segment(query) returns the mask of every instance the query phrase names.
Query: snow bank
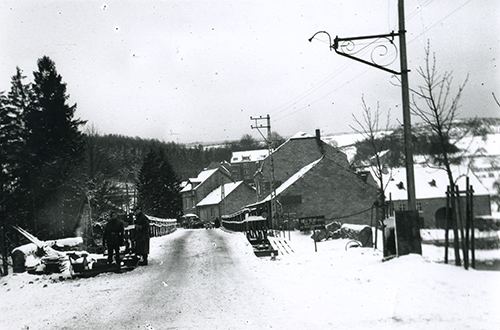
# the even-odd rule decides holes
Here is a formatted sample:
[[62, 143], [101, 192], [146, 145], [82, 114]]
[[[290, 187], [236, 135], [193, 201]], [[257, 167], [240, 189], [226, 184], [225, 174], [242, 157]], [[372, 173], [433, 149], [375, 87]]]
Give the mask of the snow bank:
[[[477, 271], [473, 270], [467, 271], [459, 267], [430, 262], [434, 257], [425, 256], [429, 251], [424, 244], [424, 256], [410, 255], [383, 262], [381, 252], [370, 248], [355, 248], [344, 250], [348, 240], [331, 240], [317, 243], [318, 252], [314, 253], [314, 243], [309, 236], [296, 232], [290, 232], [290, 243], [295, 253], [279, 257], [274, 262], [269, 258], [259, 258], [247, 259], [251, 252], [241, 236], [226, 234], [233, 248], [241, 251], [240, 256], [251, 276], [269, 286], [269, 294], [282, 297], [293, 304], [289, 317], [297, 317], [301, 320], [308, 319], [308, 328], [315, 329], [335, 328], [341, 329], [498, 329], [500, 324], [500, 315], [497, 310], [500, 305], [500, 272]], [[288, 232], [284, 235], [288, 240]]]

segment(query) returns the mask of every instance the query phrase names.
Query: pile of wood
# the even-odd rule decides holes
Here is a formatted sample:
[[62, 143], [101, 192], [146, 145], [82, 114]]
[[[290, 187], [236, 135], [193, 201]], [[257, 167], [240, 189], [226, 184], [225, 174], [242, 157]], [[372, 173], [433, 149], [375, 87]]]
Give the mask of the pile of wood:
[[338, 222], [332, 222], [323, 229], [315, 230], [312, 235], [311, 238], [317, 242], [330, 239], [350, 239], [358, 241], [362, 244], [363, 247], [373, 247], [372, 230], [369, 226], [363, 225], [342, 224]]

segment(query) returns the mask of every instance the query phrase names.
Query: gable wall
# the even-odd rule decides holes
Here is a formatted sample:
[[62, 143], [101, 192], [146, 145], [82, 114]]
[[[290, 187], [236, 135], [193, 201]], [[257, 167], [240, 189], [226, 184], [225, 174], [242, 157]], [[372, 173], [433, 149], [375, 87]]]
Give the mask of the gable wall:
[[[376, 200], [377, 194], [377, 189], [371, 185], [365, 183], [355, 174], [349, 170], [335, 164], [328, 160], [323, 160], [283, 193], [278, 199], [285, 202], [283, 206], [284, 213], [289, 212], [295, 213], [295, 218], [324, 215], [327, 220], [334, 220], [339, 217], [359, 212], [370, 208]], [[338, 220], [344, 223], [363, 224], [370, 224], [370, 212], [369, 210], [361, 214]], [[300, 196], [301, 203], [291, 204], [286, 205], [286, 199], [291, 200], [298, 200], [297, 196]]]
[[195, 189], [196, 195], [196, 203], [200, 202], [204, 198], [211, 192], [218, 187], [223, 184], [232, 182], [232, 180], [226, 175], [219, 170], [213, 174], [206, 180]]
[[[305, 166], [318, 159], [323, 155], [322, 151], [326, 153], [327, 157], [347, 168], [349, 166], [346, 155], [341, 152], [337, 149], [321, 141], [321, 145], [318, 145], [316, 138], [306, 138], [304, 139], [294, 139], [290, 140], [281, 146], [278, 150], [273, 153], [273, 159], [275, 171], [275, 177], [276, 187], [278, 186]], [[262, 176], [256, 175], [256, 184], [259, 194], [259, 199], [263, 199], [270, 193], [271, 171], [270, 157], [267, 157], [262, 164]]]

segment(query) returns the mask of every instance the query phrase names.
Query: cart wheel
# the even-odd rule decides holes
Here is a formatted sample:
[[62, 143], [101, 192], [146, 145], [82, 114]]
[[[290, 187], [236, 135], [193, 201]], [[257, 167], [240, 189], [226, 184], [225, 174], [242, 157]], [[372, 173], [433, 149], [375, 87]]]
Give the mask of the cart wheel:
[[351, 248], [355, 248], [362, 247], [362, 243], [360, 241], [356, 240], [351, 240], [347, 242], [345, 248], [346, 251]]

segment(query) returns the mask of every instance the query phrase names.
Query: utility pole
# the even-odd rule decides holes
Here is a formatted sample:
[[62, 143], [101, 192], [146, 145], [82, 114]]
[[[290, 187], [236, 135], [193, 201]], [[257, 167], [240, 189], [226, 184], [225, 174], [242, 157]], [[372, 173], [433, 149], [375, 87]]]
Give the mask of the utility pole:
[[403, 122], [405, 150], [405, 159], [407, 183], [408, 210], [412, 211], [416, 211], [416, 202], [415, 185], [413, 161], [413, 144], [411, 130], [411, 117], [409, 103], [409, 88], [407, 63], [406, 42], [405, 17], [404, 10], [404, 0], [398, 0], [399, 39], [400, 51], [401, 88], [402, 90]]
[[[413, 147], [411, 131], [411, 122], [409, 102], [409, 90], [406, 45], [406, 36], [404, 10], [404, 0], [398, 0], [398, 11], [399, 31], [386, 34], [371, 35], [343, 38], [336, 36], [333, 42], [329, 33], [325, 31], [318, 31], [308, 40], [311, 42], [317, 34], [326, 34], [330, 42], [330, 50], [334, 50], [338, 54], [382, 70], [397, 75], [401, 75], [402, 100], [404, 132], [405, 160], [407, 183], [407, 209], [410, 211], [416, 211], [416, 200], [413, 161]], [[397, 59], [398, 50], [394, 42], [395, 37], [399, 37], [399, 48], [400, 70], [398, 71], [388, 67]], [[368, 58], [362, 58], [362, 53], [371, 50], [371, 56]], [[374, 40], [357, 46], [356, 42], [362, 40]], [[390, 60], [383, 63], [381, 61], [388, 58]], [[380, 52], [374, 56], [375, 50]], [[384, 42], [387, 44], [380, 44]]]
[[[250, 119], [255, 121], [255, 125], [251, 125], [251, 129], [257, 129], [265, 141], [266, 141], [269, 153], [271, 170], [271, 202], [270, 200], [271, 206], [270, 214], [271, 218], [271, 224], [273, 228], [276, 227], [275, 208], [275, 200], [276, 194], [274, 166], [273, 154], [272, 152], [271, 129], [271, 125], [270, 116], [268, 113], [265, 117], [261, 116], [257, 117], [250, 117]], [[263, 134], [260, 129], [267, 129], [267, 139]], [[266, 119], [266, 125], [260, 124], [258, 122]]]

